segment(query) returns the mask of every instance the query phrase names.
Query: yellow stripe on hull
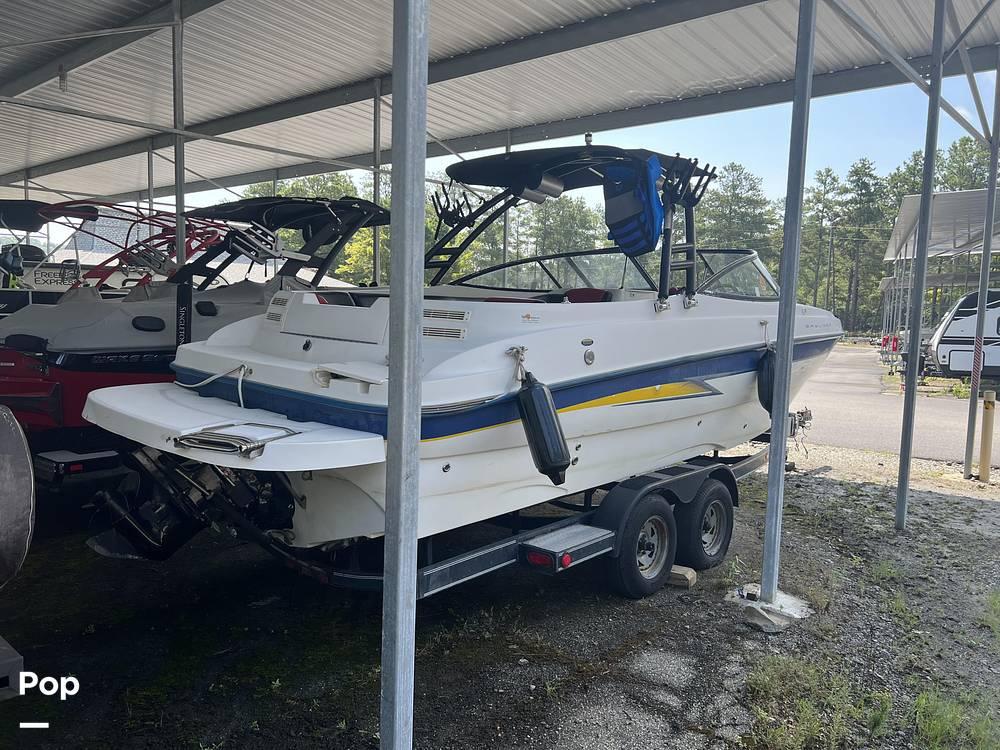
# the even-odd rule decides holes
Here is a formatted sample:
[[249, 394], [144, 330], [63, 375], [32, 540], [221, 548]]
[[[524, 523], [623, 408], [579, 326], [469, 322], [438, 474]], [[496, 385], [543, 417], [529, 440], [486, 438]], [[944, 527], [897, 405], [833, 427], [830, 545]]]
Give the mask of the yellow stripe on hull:
[[[615, 406], [635, 404], [651, 401], [658, 401], [693, 396], [706, 395], [717, 392], [705, 384], [694, 381], [682, 381], [638, 388], [583, 402], [557, 410], [559, 414], [586, 409], [607, 406]], [[513, 420], [508, 422], [500, 423], [440, 437], [425, 439], [420, 442], [431, 442], [459, 437], [512, 424], [519, 420]]]
[[559, 410], [560, 413], [590, 408], [605, 406], [624, 405], [654, 400], [662, 400], [687, 396], [708, 394], [714, 392], [703, 384], [692, 381], [676, 382], [639, 388], [579, 403]]

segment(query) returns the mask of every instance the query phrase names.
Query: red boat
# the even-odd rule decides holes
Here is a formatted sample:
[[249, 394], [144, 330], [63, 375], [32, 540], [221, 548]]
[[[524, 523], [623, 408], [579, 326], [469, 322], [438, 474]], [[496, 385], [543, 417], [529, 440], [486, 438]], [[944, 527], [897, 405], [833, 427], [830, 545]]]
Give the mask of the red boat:
[[[29, 200], [0, 200], [0, 225], [17, 239], [5, 252], [0, 266], [10, 281], [0, 293], [8, 329], [24, 330], [16, 321], [61, 309], [66, 329], [74, 324], [73, 309], [98, 303], [112, 305], [128, 295], [143, 296], [148, 283], [176, 272], [175, 214], [97, 201], [72, 201], [53, 203]], [[86, 423], [80, 415], [89, 390], [109, 385], [170, 380], [169, 372], [117, 372], [106, 369], [65, 369], [36, 352], [38, 339], [22, 332], [13, 334], [0, 350], [0, 403], [9, 407], [25, 430], [34, 451], [86, 443]], [[62, 290], [50, 283], [34, 288], [38, 267], [24, 269], [23, 256], [30, 250], [41, 251], [29, 242], [30, 235], [41, 231], [47, 223], [72, 230], [67, 240], [48, 254], [71, 249], [77, 258], [96, 255], [104, 260], [89, 266], [76, 262], [61, 270], [65, 284]], [[219, 222], [193, 221], [187, 224], [186, 250], [193, 255], [221, 242], [228, 227]], [[128, 282], [126, 289], [109, 286], [115, 282]]]

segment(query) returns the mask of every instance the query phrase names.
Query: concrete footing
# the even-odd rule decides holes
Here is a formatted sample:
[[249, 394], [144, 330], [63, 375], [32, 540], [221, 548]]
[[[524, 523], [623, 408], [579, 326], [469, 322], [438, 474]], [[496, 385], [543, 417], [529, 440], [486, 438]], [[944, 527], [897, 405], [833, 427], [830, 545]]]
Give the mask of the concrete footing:
[[796, 621], [806, 618], [815, 612], [806, 601], [778, 590], [774, 603], [767, 603], [760, 600], [760, 584], [750, 583], [731, 591], [726, 596], [726, 600], [741, 605], [748, 623], [767, 633], [779, 633]]

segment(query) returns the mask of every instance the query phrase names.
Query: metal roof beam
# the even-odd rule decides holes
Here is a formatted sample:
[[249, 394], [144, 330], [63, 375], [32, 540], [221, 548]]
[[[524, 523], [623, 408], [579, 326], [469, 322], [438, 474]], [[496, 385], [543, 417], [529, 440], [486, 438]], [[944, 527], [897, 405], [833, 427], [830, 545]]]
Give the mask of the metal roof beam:
[[[792, 85], [789, 81], [632, 108], [509, 129], [511, 144], [516, 145], [564, 137], [658, 123], [785, 103], [791, 100]], [[903, 84], [909, 80], [891, 64], [877, 64], [864, 67], [814, 75], [813, 98]], [[331, 167], [327, 163], [309, 162], [213, 178], [218, 185], [232, 187], [273, 180], [275, 174], [281, 180], [331, 172]], [[449, 149], [462, 153], [483, 149], [504, 148], [507, 142], [508, 129], [443, 141]], [[969, 50], [970, 62], [975, 71], [995, 69], [996, 46], [987, 45]], [[365, 153], [336, 159], [360, 169], [370, 169], [373, 153]], [[188, 192], [212, 189], [217, 186], [205, 181], [187, 182]], [[428, 157], [444, 156], [449, 153], [437, 143], [429, 142]], [[945, 76], [954, 76], [963, 73], [958, 59], [946, 65]], [[136, 196], [145, 195], [144, 191], [115, 194], [112, 198], [121, 201], [136, 200]], [[910, 65], [920, 70], [930, 62], [930, 56], [911, 58]], [[157, 196], [172, 194], [172, 186], [163, 186], [154, 190]], [[382, 164], [389, 164], [390, 150], [382, 150]]]
[[[965, 45], [960, 43], [958, 49], [959, 55], [980, 120], [982, 131], [986, 138], [992, 140], [990, 125], [971, 63]], [[954, 3], [949, 3], [947, 7], [948, 19], [955, 32], [961, 37], [961, 28], [954, 7]]]
[[[438, 83], [679, 24], [743, 7], [762, 4], [765, 0], [659, 0], [561, 27], [433, 62], [429, 65], [428, 83]], [[369, 100], [372, 96], [372, 77], [360, 81], [192, 125], [190, 129], [209, 136], [217, 136], [290, 118]], [[148, 138], [142, 138], [42, 164], [28, 166], [32, 176], [48, 175], [144, 152], [148, 149]], [[154, 138], [154, 148], [165, 148], [172, 144], [172, 136], [160, 135]], [[0, 185], [21, 179], [23, 171], [0, 175]], [[382, 76], [382, 96], [391, 94], [391, 76]], [[221, 0], [187, 0], [185, 7], [193, 3], [212, 4]], [[0, 96], [13, 96], [4, 90], [0, 86]], [[58, 76], [58, 69], [48, 77]]]
[[983, 6], [980, 10], [968, 25], [957, 37], [950, 48], [946, 52], [944, 58], [946, 64], [957, 50], [961, 48], [965, 39], [968, 35], [978, 24], [990, 9], [996, 0], [986, 0]]
[[[852, 9], [844, 4], [842, 0], [826, 0], [827, 5], [837, 13], [846, 24], [884, 56], [913, 83], [926, 94], [930, 94], [931, 86], [894, 47], [891, 42], [874, 29]], [[990, 141], [980, 132], [952, 105], [942, 97], [939, 106], [946, 112], [962, 127], [976, 139], [988, 146]]]
[[137, 24], [118, 27], [98, 29], [67, 34], [54, 37], [40, 38], [15, 42], [0, 44], [0, 50], [5, 50], [31, 46], [38, 46], [67, 41], [75, 41], [121, 34], [133, 34], [146, 31], [150, 32], [172, 27], [173, 23], [158, 23], [156, 24]]
[[[131, 20], [131, 24], [142, 28], [112, 35], [102, 36], [81, 44], [24, 74], [16, 78], [0, 83], [0, 96], [18, 96], [59, 77], [60, 73], [69, 72], [93, 62], [154, 33], [164, 25], [173, 25], [173, 11], [171, 1]], [[218, 4], [224, 0], [182, 0], [182, 14], [184, 18], [190, 18]]]

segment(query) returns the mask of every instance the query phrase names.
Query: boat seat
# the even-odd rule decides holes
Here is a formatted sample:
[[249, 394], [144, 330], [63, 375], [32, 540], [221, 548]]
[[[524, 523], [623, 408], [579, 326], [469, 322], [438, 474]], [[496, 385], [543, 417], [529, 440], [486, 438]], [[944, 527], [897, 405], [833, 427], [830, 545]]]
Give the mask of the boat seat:
[[607, 302], [612, 300], [612, 294], [609, 290], [596, 288], [574, 288], [566, 291], [564, 296], [566, 300], [572, 303], [584, 303]]

